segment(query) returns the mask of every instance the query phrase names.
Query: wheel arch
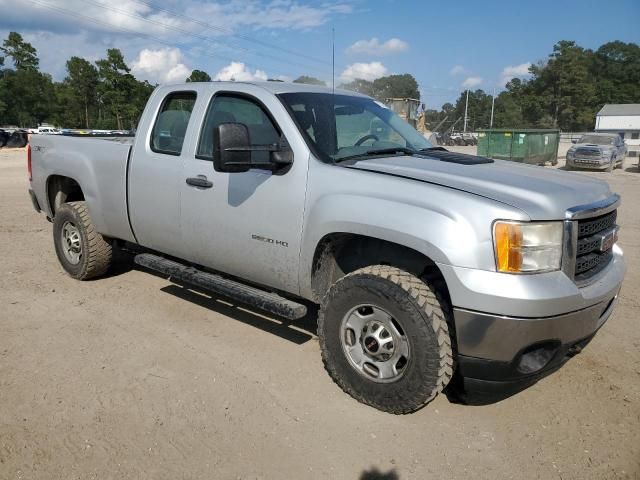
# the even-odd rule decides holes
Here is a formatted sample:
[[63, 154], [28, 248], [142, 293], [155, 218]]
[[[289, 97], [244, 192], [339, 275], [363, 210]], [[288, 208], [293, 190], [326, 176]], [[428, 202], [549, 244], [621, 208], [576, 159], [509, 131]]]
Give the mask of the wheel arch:
[[58, 208], [64, 203], [76, 201], [85, 201], [85, 195], [80, 183], [74, 178], [64, 175], [53, 174], [47, 178], [46, 187], [46, 195], [49, 211], [53, 219]]
[[310, 294], [312, 299], [317, 302], [321, 300], [333, 283], [347, 274], [364, 267], [375, 265], [386, 265], [396, 267], [408, 272], [420, 278], [427, 279], [438, 284], [443, 291], [441, 293], [449, 300], [449, 293], [443, 276], [436, 262], [424, 253], [405, 245], [381, 238], [358, 233], [338, 232], [332, 232], [323, 236], [317, 244], [314, 253], [311, 268]]

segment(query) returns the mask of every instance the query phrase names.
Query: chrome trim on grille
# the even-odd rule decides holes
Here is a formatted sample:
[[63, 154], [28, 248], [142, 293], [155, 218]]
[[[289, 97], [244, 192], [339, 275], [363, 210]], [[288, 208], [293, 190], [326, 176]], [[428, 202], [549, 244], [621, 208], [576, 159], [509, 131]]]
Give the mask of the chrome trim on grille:
[[[621, 203], [621, 199], [618, 194], [614, 194], [606, 199], [589, 204], [581, 205], [569, 208], [565, 213], [563, 244], [562, 265], [561, 269], [571, 280], [575, 282], [575, 274], [578, 239], [578, 220], [587, 219], [607, 214], [617, 209]], [[576, 282], [579, 287], [584, 286], [591, 283], [592, 279]]]
[[561, 267], [562, 271], [572, 280], [574, 280], [575, 274], [576, 259], [577, 253], [578, 229], [578, 224], [576, 221], [566, 220], [563, 223], [563, 249]]
[[576, 220], [604, 215], [618, 208], [621, 200], [619, 194], [613, 194], [613, 195], [603, 200], [589, 204], [581, 205], [569, 208], [565, 214], [565, 219], [570, 220]]

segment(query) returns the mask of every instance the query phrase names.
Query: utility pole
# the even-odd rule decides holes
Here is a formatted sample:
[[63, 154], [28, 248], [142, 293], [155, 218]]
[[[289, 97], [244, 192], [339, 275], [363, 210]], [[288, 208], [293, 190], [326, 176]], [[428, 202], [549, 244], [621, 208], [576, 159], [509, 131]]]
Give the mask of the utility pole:
[[493, 90], [492, 101], [491, 113], [490, 122], [490, 128], [492, 128], [494, 116], [495, 97], [495, 86]]
[[466, 95], [465, 111], [464, 120], [464, 125], [463, 130], [466, 134], [467, 128], [467, 119], [468, 103], [469, 91], [467, 88]]

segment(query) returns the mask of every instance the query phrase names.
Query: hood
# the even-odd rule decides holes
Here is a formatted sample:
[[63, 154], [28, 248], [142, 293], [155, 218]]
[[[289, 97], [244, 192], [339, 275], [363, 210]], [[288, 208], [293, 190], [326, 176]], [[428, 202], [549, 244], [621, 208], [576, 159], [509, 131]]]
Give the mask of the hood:
[[588, 143], [577, 143], [572, 146], [571, 149], [576, 150], [574, 149], [581, 148], [595, 149], [606, 150], [613, 150], [615, 147], [611, 145], [603, 145]]
[[587, 204], [606, 199], [612, 194], [607, 183], [585, 175], [541, 167], [499, 160], [489, 163], [474, 164], [468, 165], [441, 161], [426, 154], [425, 156], [400, 156], [362, 160], [355, 162], [347, 167], [351, 168], [398, 176], [439, 185], [482, 196], [517, 208], [525, 212], [533, 220], [553, 220], [564, 219], [566, 210], [571, 207]]

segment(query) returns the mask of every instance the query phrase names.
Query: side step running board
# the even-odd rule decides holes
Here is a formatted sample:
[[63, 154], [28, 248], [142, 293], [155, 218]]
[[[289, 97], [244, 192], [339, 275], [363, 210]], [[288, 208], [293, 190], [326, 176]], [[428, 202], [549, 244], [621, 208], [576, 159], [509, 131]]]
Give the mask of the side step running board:
[[292, 320], [304, 317], [307, 312], [306, 306], [284, 298], [277, 294], [261, 290], [211, 273], [205, 272], [153, 254], [143, 253], [135, 256], [134, 263], [166, 275], [173, 279], [202, 288], [202, 289], [234, 299], [246, 304], [283, 317]]

